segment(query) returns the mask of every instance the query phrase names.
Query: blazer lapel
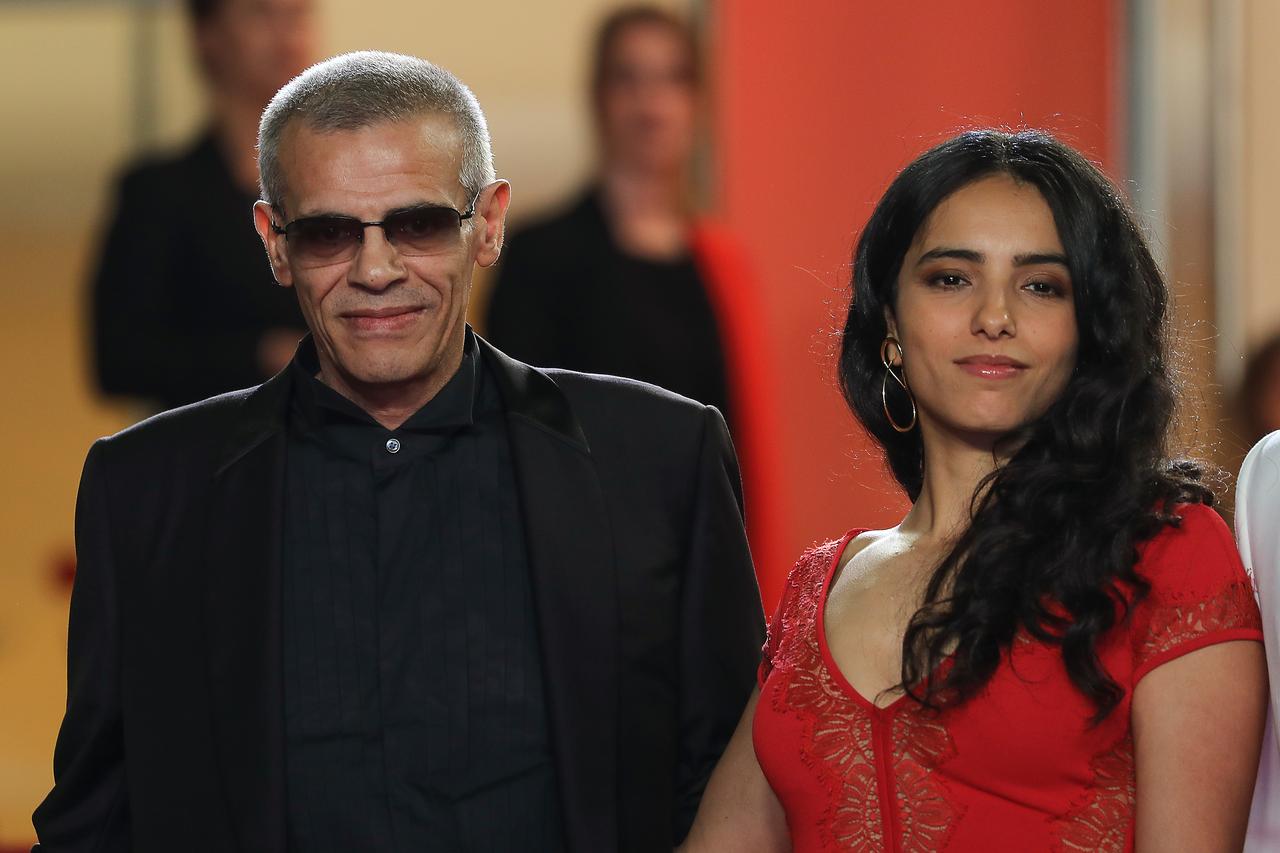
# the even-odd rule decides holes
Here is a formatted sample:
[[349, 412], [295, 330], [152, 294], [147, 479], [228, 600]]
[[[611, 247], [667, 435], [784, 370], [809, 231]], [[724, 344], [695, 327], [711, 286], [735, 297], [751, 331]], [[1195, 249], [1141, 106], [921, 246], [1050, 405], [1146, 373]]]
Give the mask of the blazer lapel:
[[239, 432], [227, 443], [212, 480], [204, 548], [205, 568], [204, 624], [214, 745], [233, 826], [243, 853], [272, 853], [285, 849], [280, 583], [282, 502], [285, 449], [284, 414], [290, 390], [287, 370], [253, 392], [244, 402]]
[[502, 388], [529, 555], [553, 747], [567, 840], [572, 851], [609, 851], [618, 849], [617, 797], [619, 606], [614, 546], [599, 476], [583, 432], [562, 392], [547, 375], [511, 359], [481, 340], [482, 350]]

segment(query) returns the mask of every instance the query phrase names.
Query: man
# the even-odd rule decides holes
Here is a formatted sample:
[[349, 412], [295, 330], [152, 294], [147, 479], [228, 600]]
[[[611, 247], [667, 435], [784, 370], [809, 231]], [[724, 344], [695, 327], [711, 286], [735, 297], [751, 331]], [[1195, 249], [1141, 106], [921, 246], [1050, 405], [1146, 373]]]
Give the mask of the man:
[[253, 212], [275, 276], [296, 292], [310, 331], [288, 368], [262, 386], [163, 414], [93, 446], [85, 466], [77, 512], [78, 575], [71, 611], [68, 707], [55, 756], [55, 788], [34, 816], [44, 851], [553, 851], [667, 851], [687, 830], [704, 784], [751, 690], [762, 616], [743, 531], [736, 463], [722, 418], [711, 408], [631, 380], [535, 369], [510, 359], [471, 333], [464, 320], [474, 264], [493, 265], [501, 249], [510, 186], [494, 177], [485, 120], [469, 89], [422, 59], [362, 52], [326, 61], [283, 88], [263, 115], [259, 146], [263, 198]]
[[312, 0], [187, 0], [197, 61], [209, 93], [210, 124], [189, 149], [175, 157], [153, 158], [131, 167], [123, 176], [92, 284], [93, 368], [102, 392], [136, 398], [162, 410], [260, 382], [286, 364], [304, 331], [295, 298], [272, 283], [261, 257], [261, 246], [244, 212], [256, 199], [256, 138], [258, 118], [273, 94], [312, 60], [314, 39]]

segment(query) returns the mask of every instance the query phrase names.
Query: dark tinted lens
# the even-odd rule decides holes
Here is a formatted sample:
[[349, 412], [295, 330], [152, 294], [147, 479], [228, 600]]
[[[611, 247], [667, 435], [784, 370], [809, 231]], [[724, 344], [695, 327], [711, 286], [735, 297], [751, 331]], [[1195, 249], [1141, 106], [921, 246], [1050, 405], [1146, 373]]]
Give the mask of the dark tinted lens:
[[443, 207], [420, 207], [391, 214], [386, 218], [384, 227], [388, 238], [400, 252], [408, 254], [428, 254], [451, 246], [459, 231], [460, 220], [458, 213], [452, 209]]
[[286, 227], [289, 250], [297, 261], [306, 264], [336, 263], [353, 256], [362, 236], [363, 228], [358, 220], [345, 217], [314, 217], [297, 220]]

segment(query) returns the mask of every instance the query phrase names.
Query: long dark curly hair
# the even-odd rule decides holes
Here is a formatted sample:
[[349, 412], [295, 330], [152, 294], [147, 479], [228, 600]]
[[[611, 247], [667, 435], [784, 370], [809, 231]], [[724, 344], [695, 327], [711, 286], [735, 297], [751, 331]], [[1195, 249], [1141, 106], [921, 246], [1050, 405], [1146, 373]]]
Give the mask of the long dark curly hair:
[[[1043, 414], [1004, 438], [1012, 454], [980, 483], [972, 498], [972, 521], [934, 571], [903, 640], [902, 689], [929, 708], [966, 700], [987, 684], [1020, 629], [1059, 648], [1071, 682], [1096, 706], [1095, 723], [1114, 710], [1124, 693], [1098, 660], [1097, 643], [1150, 588], [1136, 572], [1137, 546], [1167, 525], [1176, 525], [1175, 503], [1214, 501], [1194, 462], [1170, 459], [1166, 448], [1177, 396], [1166, 356], [1167, 287], [1128, 206], [1110, 180], [1076, 151], [1044, 132], [977, 130], [961, 134], [925, 152], [902, 171], [887, 190], [861, 234], [854, 259], [853, 294], [841, 342], [839, 380], [848, 405], [884, 450], [893, 474], [914, 502], [922, 487], [924, 455], [920, 431], [897, 433], [887, 420], [880, 393], [885, 371], [879, 351], [887, 332], [886, 310], [894, 311], [900, 266], [920, 227], [946, 197], [979, 179], [1001, 174], [1038, 189], [1051, 210], [1069, 266], [1079, 338], [1076, 365], [1063, 393]], [[950, 656], [954, 660], [943, 676], [939, 666]]]

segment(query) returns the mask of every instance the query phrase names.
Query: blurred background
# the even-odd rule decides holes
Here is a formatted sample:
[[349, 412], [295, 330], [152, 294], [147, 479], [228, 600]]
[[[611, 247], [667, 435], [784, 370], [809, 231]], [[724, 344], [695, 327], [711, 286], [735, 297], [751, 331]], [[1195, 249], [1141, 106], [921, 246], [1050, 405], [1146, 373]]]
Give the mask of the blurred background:
[[[913, 2], [704, 0], [657, 4], [689, 20], [701, 39], [698, 131], [683, 178], [705, 240], [677, 241], [669, 266], [694, 253], [725, 353], [735, 435], [746, 470], [749, 524], [767, 608], [772, 608], [791, 560], [807, 545], [855, 526], [889, 525], [905, 504], [835, 391], [833, 359], [856, 234], [887, 183], [915, 154], [957, 131], [971, 126], [1045, 127], [1076, 145], [1121, 183], [1140, 212], [1175, 292], [1176, 338], [1185, 386], [1178, 450], [1206, 457], [1231, 475], [1259, 431], [1280, 427], [1280, 345], [1280, 291], [1266, 267], [1280, 227], [1280, 165], [1272, 149], [1280, 133], [1280, 5], [1269, 0], [978, 0]], [[51, 785], [51, 753], [64, 699], [66, 615], [74, 559], [72, 516], [80, 468], [89, 443], [156, 410], [147, 394], [104, 393], [93, 342], [107, 335], [181, 349], [183, 333], [129, 319], [152, 311], [147, 302], [110, 301], [109, 329], [94, 332], [91, 292], [117, 205], [120, 170], [146, 153], [184, 150], [220, 106], [208, 87], [209, 55], [196, 53], [186, 4], [161, 0], [0, 0], [0, 256], [4, 272], [0, 351], [8, 396], [0, 415], [0, 850], [23, 849], [33, 840], [29, 814]], [[489, 118], [498, 173], [512, 182], [515, 229], [572, 204], [615, 151], [602, 139], [599, 92], [591, 86], [593, 40], [601, 20], [618, 5], [604, 0], [492, 0], [484, 5], [380, 1], [316, 0], [307, 4], [308, 60], [365, 47], [422, 55], [450, 69], [474, 89]], [[484, 276], [474, 296], [473, 322], [485, 333], [493, 276]], [[160, 221], [175, 214], [157, 203], [141, 213]], [[208, 201], [194, 191], [173, 202], [199, 207]]]

